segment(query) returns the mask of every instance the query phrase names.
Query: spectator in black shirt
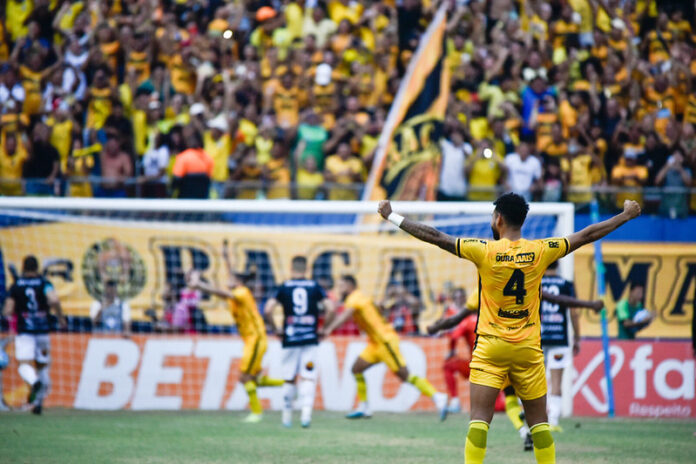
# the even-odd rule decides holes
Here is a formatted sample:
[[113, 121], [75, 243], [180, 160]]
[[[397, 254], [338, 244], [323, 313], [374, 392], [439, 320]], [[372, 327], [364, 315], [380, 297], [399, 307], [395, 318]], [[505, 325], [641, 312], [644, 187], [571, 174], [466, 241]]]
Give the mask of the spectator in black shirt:
[[665, 164], [668, 157], [668, 149], [660, 140], [658, 136], [655, 132], [650, 132], [646, 135], [645, 144], [645, 151], [641, 159], [639, 160], [640, 164], [644, 164], [648, 169], [648, 180], [646, 185], [651, 186], [656, 186], [655, 180], [657, 175]]
[[26, 188], [25, 190], [27, 195], [54, 195], [56, 187], [54, 182], [59, 174], [59, 154], [49, 141], [49, 129], [44, 123], [37, 123], [34, 128], [32, 135], [31, 148], [29, 157], [23, 166], [23, 177], [26, 181]]

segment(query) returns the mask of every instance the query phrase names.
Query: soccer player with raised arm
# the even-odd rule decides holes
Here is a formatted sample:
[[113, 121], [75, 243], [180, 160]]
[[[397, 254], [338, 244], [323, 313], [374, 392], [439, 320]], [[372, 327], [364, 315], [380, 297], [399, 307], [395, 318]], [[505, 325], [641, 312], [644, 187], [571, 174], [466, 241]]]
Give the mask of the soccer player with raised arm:
[[480, 297], [476, 347], [472, 356], [470, 382], [471, 420], [465, 446], [465, 460], [467, 464], [482, 463], [485, 456], [488, 431], [498, 393], [508, 378], [523, 403], [527, 422], [532, 436], [535, 457], [538, 463], [555, 464], [555, 445], [549, 429], [546, 407], [547, 386], [541, 341], [540, 320], [541, 279], [548, 265], [584, 245], [598, 240], [640, 214], [640, 207], [635, 201], [625, 200], [623, 212], [607, 220], [587, 227], [566, 237], [537, 240], [526, 240], [521, 237], [521, 228], [526, 218], [529, 206], [521, 196], [509, 192], [496, 199], [491, 224], [494, 240], [456, 238], [393, 212], [389, 200], [380, 202], [378, 210], [383, 217], [416, 238], [439, 247], [459, 257], [473, 262], [478, 269]]
[[440, 414], [441, 420], [445, 420], [447, 413], [447, 395], [436, 391], [430, 382], [425, 378], [410, 374], [408, 369], [399, 349], [399, 338], [393, 327], [385, 321], [373, 301], [358, 289], [356, 279], [351, 275], [343, 275], [338, 284], [338, 289], [344, 304], [344, 310], [324, 327], [323, 335], [327, 336], [352, 317], [360, 328], [368, 337], [368, 345], [358, 357], [352, 367], [352, 372], [356, 380], [359, 403], [357, 409], [346, 415], [348, 419], [370, 418], [372, 414], [367, 401], [367, 388], [363, 372], [377, 363], [383, 362], [401, 381], [410, 383], [416, 387], [419, 391], [433, 400]]
[[[285, 383], [283, 389], [284, 405], [282, 415], [282, 424], [286, 427], [292, 426], [292, 405], [296, 392], [295, 381], [300, 376], [299, 393], [301, 408], [301, 426], [306, 429], [310, 426], [313, 406], [315, 397], [317, 372], [316, 361], [318, 342], [318, 324], [320, 311], [325, 310], [328, 319], [333, 313], [333, 305], [323, 289], [315, 280], [307, 279], [307, 259], [303, 256], [295, 256], [291, 262], [291, 278], [281, 284], [274, 296], [267, 301], [264, 313], [268, 322], [282, 338], [282, 370]], [[276, 328], [272, 315], [273, 309], [280, 305], [283, 310], [283, 328]]]
[[[568, 339], [567, 331], [568, 315], [564, 317], [564, 329], [559, 328], [554, 322], [559, 322], [558, 308], [566, 308], [579, 309], [588, 308], [598, 312], [605, 306], [601, 300], [589, 301], [577, 299], [569, 288], [573, 284], [566, 281], [556, 274], [557, 262], [553, 262], [542, 279], [541, 330], [541, 342], [545, 360], [551, 371], [551, 381], [552, 395], [559, 394], [559, 402], [555, 423], [553, 406], [549, 408], [549, 423], [552, 432], [557, 424], [560, 413], [560, 388], [562, 369], [558, 372], [557, 362], [561, 361], [557, 356], [557, 352], [547, 347], [547, 339], [558, 340], [563, 329], [565, 334], [566, 344]], [[432, 334], [455, 327], [454, 332], [461, 330], [465, 337], [472, 353], [475, 346], [475, 327], [478, 321], [478, 290], [472, 293], [467, 301], [467, 307], [456, 314], [440, 320], [427, 327], [428, 334]], [[503, 387], [506, 414], [524, 442], [524, 451], [533, 451], [533, 442], [528, 428], [524, 422], [525, 417], [514, 389], [507, 378]], [[573, 311], [571, 315], [578, 339], [580, 334], [575, 315], [577, 311]], [[467, 378], [469, 378], [469, 361], [466, 365]], [[555, 289], [553, 285], [563, 283], [559, 289]], [[475, 309], [473, 304], [471, 300], [475, 300]], [[560, 431], [560, 427], [554, 429]]]
[[257, 387], [268, 387], [282, 386], [283, 381], [279, 379], [273, 379], [261, 374], [261, 366], [263, 357], [267, 349], [267, 339], [264, 321], [258, 311], [256, 302], [252, 293], [246, 284], [253, 276], [243, 273], [235, 272], [228, 257], [226, 241], [223, 250], [223, 256], [227, 265], [230, 277], [230, 290], [221, 289], [203, 282], [198, 271], [190, 271], [187, 275], [187, 283], [189, 287], [227, 300], [229, 310], [236, 323], [240, 335], [244, 342], [243, 354], [240, 363], [240, 373], [239, 382], [242, 383], [248, 395], [251, 413], [243, 420], [248, 423], [258, 423], [262, 418], [262, 407], [257, 395]]
[[20, 376], [30, 387], [28, 402], [34, 414], [41, 414], [43, 400], [47, 394], [50, 384], [49, 368], [50, 360], [49, 314], [51, 310], [56, 313], [61, 327], [65, 327], [66, 323], [57, 294], [51, 283], [39, 273], [39, 263], [36, 257], [30, 255], [25, 257], [23, 261], [22, 274], [11, 287], [5, 302], [4, 313], [7, 318], [15, 313], [17, 320], [17, 335], [15, 339], [15, 356], [19, 364], [18, 371]]

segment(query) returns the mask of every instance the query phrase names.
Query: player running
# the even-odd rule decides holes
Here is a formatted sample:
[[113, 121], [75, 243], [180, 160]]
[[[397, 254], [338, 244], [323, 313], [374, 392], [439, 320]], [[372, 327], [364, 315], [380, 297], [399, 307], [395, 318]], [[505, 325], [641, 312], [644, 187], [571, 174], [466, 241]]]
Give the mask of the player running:
[[[562, 377], [564, 369], [570, 366], [572, 357], [579, 353], [580, 331], [578, 312], [569, 309], [589, 308], [598, 312], [605, 306], [601, 300], [591, 301], [574, 300], [568, 304], [552, 302], [548, 295], [560, 295], [575, 298], [575, 291], [573, 283], [558, 275], [557, 271], [558, 263], [554, 262], [548, 268], [541, 281], [542, 289], [544, 295], [541, 305], [541, 345], [544, 352], [544, 357], [551, 374], [551, 390], [548, 401], [548, 417], [551, 431], [562, 431], [559, 422], [562, 405]], [[574, 336], [572, 350], [570, 345], [569, 322], [572, 324]]]
[[67, 326], [57, 294], [49, 281], [39, 274], [39, 264], [36, 257], [30, 255], [25, 257], [23, 261], [22, 274], [11, 287], [4, 306], [4, 313], [7, 318], [14, 313], [17, 319], [17, 335], [15, 339], [15, 356], [19, 364], [18, 371], [20, 376], [30, 387], [28, 402], [34, 414], [41, 414], [43, 401], [47, 395], [50, 384], [49, 368], [50, 360], [49, 315], [51, 311], [55, 312], [62, 329]]
[[187, 285], [194, 289], [223, 298], [227, 301], [228, 308], [237, 325], [238, 331], [244, 342], [243, 354], [240, 363], [240, 373], [239, 382], [243, 384], [249, 399], [250, 414], [243, 420], [247, 423], [257, 423], [261, 421], [263, 409], [257, 395], [257, 387], [267, 387], [281, 386], [284, 382], [279, 379], [273, 379], [261, 374], [261, 366], [263, 357], [267, 349], [267, 338], [264, 322], [258, 311], [255, 299], [246, 283], [254, 277], [249, 274], [235, 272], [229, 258], [226, 240], [223, 246], [223, 253], [230, 277], [230, 291], [218, 288], [203, 282], [198, 271], [190, 271], [187, 275]]
[[488, 430], [498, 393], [508, 378], [523, 403], [527, 422], [530, 427], [536, 460], [540, 463], [555, 463], [555, 445], [549, 429], [546, 407], [546, 381], [544, 361], [540, 343], [540, 289], [542, 276], [550, 264], [582, 246], [601, 238], [640, 214], [640, 207], [635, 201], [625, 200], [623, 212], [610, 219], [588, 227], [567, 237], [538, 240], [526, 240], [521, 237], [521, 228], [526, 218], [529, 206], [521, 196], [508, 192], [496, 199], [491, 224], [494, 240], [456, 238], [423, 224], [405, 218], [393, 212], [389, 201], [380, 202], [378, 210], [383, 217], [418, 239], [435, 245], [459, 257], [473, 262], [478, 269], [480, 294], [476, 345], [472, 356], [470, 381], [471, 419], [465, 447], [465, 459], [468, 464], [482, 463], [485, 455]]
[[[310, 425], [316, 387], [317, 370], [315, 366], [317, 353], [319, 312], [323, 310], [329, 315], [333, 310], [333, 304], [323, 289], [316, 281], [306, 278], [307, 268], [307, 259], [302, 256], [295, 256], [291, 262], [291, 278], [281, 284], [272, 298], [266, 304], [264, 312], [269, 323], [282, 338], [282, 368], [284, 384], [284, 405], [282, 415], [282, 424], [286, 427], [292, 427], [292, 405], [296, 395], [296, 377], [300, 376], [299, 393], [301, 408], [301, 426], [307, 429]], [[278, 306], [282, 307], [284, 316], [282, 329], [276, 328], [271, 313]]]
[[368, 345], [358, 357], [352, 367], [352, 372], [356, 380], [359, 403], [357, 409], [346, 415], [348, 419], [370, 418], [372, 414], [368, 404], [366, 382], [363, 374], [367, 369], [380, 362], [384, 362], [391, 371], [404, 382], [408, 382], [414, 385], [419, 391], [433, 400], [440, 414], [441, 420], [445, 420], [447, 413], [447, 395], [436, 391], [430, 382], [425, 378], [410, 374], [408, 369], [399, 349], [399, 339], [395, 330], [383, 318], [373, 301], [359, 290], [355, 278], [351, 275], [344, 275], [339, 282], [338, 290], [344, 303], [344, 311], [327, 324], [324, 330], [324, 335], [328, 336], [352, 316], [360, 329], [368, 335]]

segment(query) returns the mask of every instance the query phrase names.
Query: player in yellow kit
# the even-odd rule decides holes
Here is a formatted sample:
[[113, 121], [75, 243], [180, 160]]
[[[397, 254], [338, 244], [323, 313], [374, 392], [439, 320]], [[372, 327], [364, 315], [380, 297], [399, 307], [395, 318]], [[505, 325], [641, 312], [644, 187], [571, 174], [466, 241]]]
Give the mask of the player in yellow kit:
[[491, 224], [494, 240], [456, 238], [423, 224], [405, 218], [393, 212], [388, 201], [381, 201], [378, 211], [385, 218], [416, 238], [435, 245], [459, 257], [472, 261], [478, 269], [480, 298], [476, 345], [472, 356], [470, 384], [471, 419], [465, 447], [465, 460], [467, 464], [482, 463], [485, 456], [488, 429], [493, 413], [496, 398], [507, 377], [523, 403], [527, 422], [530, 428], [537, 463], [555, 464], [555, 445], [549, 429], [546, 408], [546, 383], [543, 354], [540, 344], [540, 314], [541, 278], [549, 264], [582, 246], [601, 238], [640, 214], [640, 207], [635, 201], [625, 200], [623, 212], [607, 220], [565, 237], [540, 240], [526, 240], [521, 237], [521, 228], [526, 218], [529, 207], [522, 197], [513, 193], [507, 193], [496, 199]]
[[440, 413], [441, 420], [445, 420], [447, 413], [447, 395], [436, 391], [426, 378], [410, 374], [405, 362], [400, 352], [398, 335], [391, 325], [386, 322], [371, 299], [359, 290], [355, 278], [350, 275], [345, 275], [340, 280], [338, 286], [339, 293], [344, 301], [344, 309], [342, 313], [327, 323], [323, 333], [325, 337], [352, 317], [360, 328], [368, 337], [368, 345], [359, 356], [351, 368], [357, 384], [359, 404], [357, 409], [345, 416], [350, 419], [365, 418], [371, 417], [371, 412], [367, 400], [367, 388], [363, 372], [372, 366], [381, 362], [385, 363], [390, 370], [404, 382], [408, 382], [414, 385], [419, 391], [433, 400]]
[[253, 294], [245, 283], [252, 277], [248, 274], [235, 273], [229, 259], [226, 241], [222, 252], [230, 275], [230, 291], [216, 288], [209, 284], [202, 282], [199, 271], [189, 272], [187, 276], [188, 285], [192, 288], [226, 299], [229, 310], [237, 326], [238, 331], [244, 342], [243, 354], [240, 363], [240, 380], [248, 394], [251, 413], [245, 418], [245, 422], [252, 423], [260, 422], [262, 415], [262, 407], [257, 395], [257, 387], [268, 386], [282, 386], [284, 382], [282, 379], [273, 379], [261, 374], [261, 365], [263, 357], [267, 349], [267, 338], [265, 325], [257, 307]]

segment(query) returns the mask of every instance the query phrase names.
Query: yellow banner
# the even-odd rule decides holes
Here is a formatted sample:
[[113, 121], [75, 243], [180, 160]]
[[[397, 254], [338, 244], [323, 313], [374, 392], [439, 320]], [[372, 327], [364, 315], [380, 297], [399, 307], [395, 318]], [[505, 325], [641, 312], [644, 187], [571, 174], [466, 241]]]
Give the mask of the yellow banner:
[[[104, 280], [117, 279], [120, 296], [131, 304], [136, 319], [144, 319], [143, 311], [149, 308], [162, 309], [162, 294], [166, 287], [183, 281], [183, 272], [194, 267], [202, 271], [204, 278], [223, 287], [229, 278], [220, 254], [223, 239], [227, 239], [238, 270], [256, 268], [259, 280], [254, 289], [257, 298], [262, 299], [269, 289], [289, 277], [290, 261], [294, 255], [306, 255], [313, 278], [329, 276], [336, 280], [346, 272], [355, 275], [361, 288], [378, 302], [384, 301], [390, 282], [402, 284], [417, 296], [423, 309], [419, 322], [421, 327], [441, 315], [440, 297], [451, 286], [473, 289], [477, 280], [476, 267], [437, 248], [401, 235], [366, 236], [280, 232], [243, 231], [199, 230], [187, 224], [188, 230], [159, 227], [132, 227], [54, 223], [0, 229], [2, 267], [7, 287], [11, 284], [10, 264], [20, 270], [23, 257], [28, 254], [36, 255], [56, 288], [67, 313], [88, 316], [90, 304], [101, 296]], [[657, 312], [659, 318], [640, 336], [655, 337], [689, 338], [696, 291], [696, 246], [671, 244], [610, 244], [603, 245], [607, 284], [606, 302], [611, 315], [610, 334], [616, 335], [616, 324], [613, 315], [617, 301], [627, 295], [630, 280], [646, 282], [646, 307]], [[596, 298], [593, 251], [590, 246], [575, 252], [576, 291], [581, 298]], [[201, 303], [209, 323], [226, 324], [232, 322], [223, 302], [214, 298]], [[583, 311], [582, 336], [600, 335], [598, 316]]]
[[[228, 276], [221, 255], [222, 239], [229, 240], [231, 252], [239, 270], [257, 269], [258, 282], [254, 289], [258, 299], [262, 298], [266, 291], [289, 277], [291, 258], [297, 255], [306, 255], [314, 278], [329, 276], [336, 280], [344, 273], [354, 274], [361, 288], [378, 301], [383, 300], [390, 282], [402, 283], [418, 296], [425, 311], [421, 317], [421, 324], [440, 316], [437, 299], [447, 282], [472, 289], [477, 275], [474, 266], [434, 247], [404, 236], [364, 236], [281, 232], [233, 231], [226, 233], [190, 228], [191, 232], [162, 228], [145, 228], [56, 223], [4, 229], [0, 230], [4, 272], [9, 287], [9, 264], [21, 269], [22, 258], [28, 254], [37, 255], [43, 267], [48, 266], [48, 276], [60, 296], [65, 312], [88, 317], [90, 303], [101, 296], [104, 281], [111, 279], [119, 281], [119, 295], [131, 304], [134, 319], [144, 319], [143, 311], [149, 308], [163, 308], [162, 294], [166, 286], [182, 282], [184, 272], [194, 267], [200, 270], [205, 279], [221, 286], [227, 282]], [[232, 322], [223, 302], [217, 298], [202, 302], [208, 322], [215, 324]]]
[[[609, 336], [616, 336], [618, 330], [615, 315], [616, 303], [621, 299], [627, 297], [631, 281], [643, 282], [645, 286], [645, 307], [657, 314], [656, 320], [647, 328], [639, 333], [639, 337], [691, 338], [691, 323], [696, 303], [696, 245], [688, 244], [646, 243], [642, 244], [604, 243], [602, 248], [605, 267], [606, 294], [605, 303], [610, 315]], [[597, 294], [595, 282], [595, 266], [592, 246], [587, 246], [577, 251], [575, 257], [575, 279], [576, 291], [579, 297], [595, 299]], [[598, 315], [583, 310], [581, 330], [583, 336], [600, 336], [601, 332]]]

